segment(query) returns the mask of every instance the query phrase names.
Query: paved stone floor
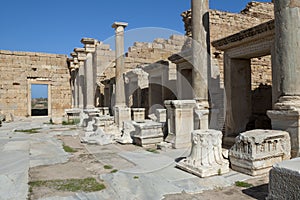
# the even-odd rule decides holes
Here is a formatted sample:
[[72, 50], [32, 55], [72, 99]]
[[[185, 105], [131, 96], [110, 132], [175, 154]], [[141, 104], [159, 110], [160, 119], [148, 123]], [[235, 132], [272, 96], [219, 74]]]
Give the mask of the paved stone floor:
[[[88, 193], [56, 193], [38, 196], [36, 199], [52, 200], [99, 199], [140, 199], [153, 200], [166, 198], [167, 200], [176, 199], [264, 199], [267, 189], [266, 185], [267, 181], [267, 177], [262, 177], [254, 179], [252, 177], [232, 171], [227, 174], [206, 178], [200, 178], [185, 172], [175, 167], [176, 160], [189, 154], [189, 149], [169, 149], [165, 151], [152, 152], [146, 149], [132, 145], [126, 145], [114, 144], [102, 146], [81, 144], [79, 141], [79, 135], [83, 133], [82, 129], [75, 126], [52, 125], [45, 123], [50, 120], [46, 118], [39, 118], [31, 119], [29, 118], [10, 123], [4, 123], [0, 130], [0, 199], [3, 200], [27, 199], [28, 193], [28, 184], [29, 179], [45, 180], [53, 178], [84, 177], [91, 175], [103, 181], [107, 189], [98, 192]], [[232, 185], [237, 181], [243, 181], [252, 182], [255, 187], [247, 189], [238, 188]], [[67, 143], [74, 148], [80, 150], [81, 154], [77, 153], [73, 154], [67, 153], [62, 149], [62, 143]], [[14, 131], [21, 129], [30, 129], [33, 128], [40, 128], [39, 133], [31, 134]], [[114, 173], [103, 169], [103, 165], [110, 165], [118, 171]], [[85, 155], [91, 156], [93, 160], [82, 159], [83, 151]]]

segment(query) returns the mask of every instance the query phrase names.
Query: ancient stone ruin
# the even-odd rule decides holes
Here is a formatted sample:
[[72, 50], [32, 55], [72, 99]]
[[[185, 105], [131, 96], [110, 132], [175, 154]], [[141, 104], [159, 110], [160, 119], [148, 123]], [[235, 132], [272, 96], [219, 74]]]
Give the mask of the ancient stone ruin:
[[[78, 127], [82, 132], [80, 139], [82, 143], [104, 145], [117, 143], [138, 145], [144, 148], [153, 147], [175, 152], [180, 150], [189, 152], [188, 156], [176, 160], [176, 167], [201, 178], [224, 174], [234, 171], [254, 176], [270, 174], [270, 199], [296, 197], [286, 185], [291, 185], [286, 178], [281, 181], [281, 177], [287, 177], [298, 185], [299, 168], [295, 166], [300, 161], [296, 160], [284, 161], [300, 156], [300, 127], [299, 123], [300, 93], [300, 50], [299, 46], [300, 40], [300, 6], [297, 0], [276, 0], [272, 3], [251, 2], [238, 14], [209, 10], [209, 1], [191, 0], [191, 9], [182, 13], [186, 35], [173, 35], [166, 39], [158, 38], [151, 43], [136, 42], [126, 51], [124, 47], [124, 31], [131, 25], [125, 22], [114, 22], [112, 27], [115, 32], [115, 52], [106, 44], [94, 38], [81, 38], [82, 47], [76, 48], [69, 56], [39, 53], [0, 51], [0, 70], [7, 72], [0, 75], [1, 114], [0, 121], [15, 117], [28, 117], [32, 116], [31, 87], [35, 84], [44, 84], [48, 86], [48, 106], [47, 115], [55, 123], [60, 123], [64, 120], [78, 120]], [[225, 156], [225, 147], [229, 152], [229, 157]]]

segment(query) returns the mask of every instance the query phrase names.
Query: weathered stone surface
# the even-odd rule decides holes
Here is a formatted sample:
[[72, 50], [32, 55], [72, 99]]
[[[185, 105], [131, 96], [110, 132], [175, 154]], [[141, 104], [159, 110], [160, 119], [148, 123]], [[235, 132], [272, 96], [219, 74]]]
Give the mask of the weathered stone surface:
[[196, 104], [196, 100], [175, 100], [171, 101], [165, 101], [165, 105], [167, 109], [168, 134], [167, 138], [164, 140], [173, 144], [173, 148], [189, 148], [191, 145], [191, 134], [194, 129], [194, 108]]
[[141, 146], [152, 144], [157, 144], [163, 141], [163, 135], [162, 128], [162, 124], [157, 122], [154, 122], [150, 120], [146, 120], [143, 122], [139, 122], [141, 123], [134, 122], [132, 123], [135, 129], [134, 133], [131, 135], [134, 144]]
[[296, 158], [294, 159], [285, 161], [278, 163], [276, 163], [270, 171], [269, 178], [269, 194], [267, 198], [268, 200], [291, 199], [300, 199], [300, 158]]
[[116, 106], [114, 109], [114, 119], [116, 124], [119, 128], [119, 130], [122, 130], [123, 122], [126, 121], [131, 120], [131, 109], [126, 107], [120, 107]]
[[145, 121], [145, 108], [133, 108], [131, 109], [132, 113], [132, 120], [136, 122], [141, 122]]
[[239, 172], [254, 176], [260, 175], [268, 173], [272, 166], [274, 164], [290, 158], [290, 140], [289, 133], [284, 131], [268, 130], [253, 130], [242, 133], [236, 137], [236, 142], [229, 152], [229, 157], [231, 164], [232, 169]]
[[229, 164], [228, 160], [223, 159], [222, 154], [222, 132], [214, 130], [195, 130], [192, 134], [192, 144], [191, 151], [190, 155], [186, 158], [180, 161], [176, 166], [186, 171], [201, 177], [206, 177], [216, 175], [220, 175], [229, 172]]

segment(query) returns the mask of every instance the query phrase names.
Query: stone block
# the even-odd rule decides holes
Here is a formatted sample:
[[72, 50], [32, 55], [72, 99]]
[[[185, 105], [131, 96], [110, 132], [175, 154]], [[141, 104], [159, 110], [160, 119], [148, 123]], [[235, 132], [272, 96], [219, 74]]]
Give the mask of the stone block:
[[269, 200], [294, 199], [300, 199], [300, 158], [296, 158], [294, 159], [285, 161], [275, 164], [271, 170], [270, 169], [269, 180], [269, 194], [267, 198], [265, 199]]
[[134, 133], [131, 136], [134, 144], [141, 146], [143, 146], [151, 144], [157, 144], [163, 141], [163, 135], [162, 128], [162, 124], [149, 120], [145, 120], [144, 122], [138, 123], [133, 121], [133, 125], [135, 129]]
[[168, 122], [167, 121], [167, 113], [166, 109], [156, 109], [155, 111], [155, 115], [157, 119], [156, 121], [162, 123]]
[[126, 107], [118, 107], [116, 106], [114, 110], [114, 120], [116, 124], [119, 128], [119, 130], [122, 130], [122, 126], [124, 121], [128, 121], [131, 120], [131, 109]]
[[133, 108], [131, 109], [132, 113], [132, 120], [134, 120], [136, 122], [144, 122], [145, 120], [145, 108]]
[[290, 148], [291, 150], [289, 133], [284, 131], [268, 130], [261, 130], [257, 129], [259, 130], [254, 130], [245, 132], [236, 137], [236, 141], [234, 145], [229, 152], [229, 159], [233, 170], [253, 176], [262, 175], [268, 173], [272, 166], [274, 164], [290, 158]]
[[190, 148], [191, 144], [191, 134], [194, 129], [194, 108], [196, 104], [196, 100], [172, 100], [170, 101], [165, 101], [165, 105], [167, 109], [168, 137], [164, 140], [173, 144], [173, 148]]
[[215, 130], [195, 130], [192, 134], [192, 144], [191, 151], [190, 155], [186, 158], [180, 161], [176, 166], [179, 168], [196, 175], [200, 177], [206, 177], [216, 175], [220, 175], [229, 172], [229, 162], [222, 157], [222, 132]]

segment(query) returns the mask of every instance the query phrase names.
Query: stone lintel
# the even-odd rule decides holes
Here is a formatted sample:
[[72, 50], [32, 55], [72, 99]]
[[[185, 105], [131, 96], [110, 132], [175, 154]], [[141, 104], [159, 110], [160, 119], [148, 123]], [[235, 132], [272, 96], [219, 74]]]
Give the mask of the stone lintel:
[[81, 43], [84, 44], [85, 52], [87, 53], [91, 53], [95, 52], [97, 43], [97, 40], [92, 38], [82, 38]]
[[77, 54], [81, 52], [84, 53], [85, 51], [85, 49], [83, 48], [74, 48], [74, 52], [78, 53]]
[[196, 104], [196, 101], [194, 100], [167, 100], [163, 103], [167, 106], [169, 106], [173, 108], [181, 108], [185, 109], [194, 108]]
[[213, 46], [217, 49], [223, 51], [234, 47], [234, 46], [253, 41], [255, 41], [259, 38], [264, 38], [270, 35], [274, 35], [275, 33], [275, 26], [274, 19], [270, 21], [266, 22], [256, 26], [250, 28], [229, 36], [212, 42], [212, 46]]
[[181, 53], [171, 55], [168, 59], [169, 60], [173, 63], [177, 64], [185, 62], [189, 62], [192, 63], [192, 49], [190, 48], [185, 50], [180, 52]]
[[128, 26], [128, 23], [124, 22], [115, 22], [112, 24], [112, 28], [116, 28], [115, 29], [120, 26], [124, 27], [124, 28]]

